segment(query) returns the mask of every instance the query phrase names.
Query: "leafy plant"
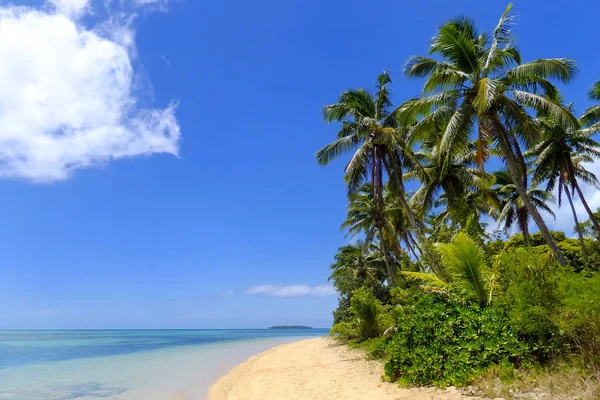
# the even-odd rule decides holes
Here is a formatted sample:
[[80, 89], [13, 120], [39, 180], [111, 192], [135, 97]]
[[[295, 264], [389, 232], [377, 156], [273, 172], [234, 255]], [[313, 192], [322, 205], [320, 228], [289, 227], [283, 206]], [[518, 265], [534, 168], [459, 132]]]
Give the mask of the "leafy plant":
[[489, 307], [482, 309], [477, 304], [465, 304], [451, 301], [444, 297], [437, 295], [421, 293], [402, 309], [397, 321], [398, 331], [385, 345], [385, 352], [389, 360], [384, 367], [387, 378], [403, 385], [428, 385], [445, 386], [450, 385], [461, 386], [467, 384], [479, 373], [495, 363], [510, 362], [514, 367], [529, 363], [530, 350], [527, 343], [520, 341], [516, 334], [510, 329], [507, 316], [501, 308]]
[[350, 299], [351, 304], [349, 308], [350, 317], [345, 321], [340, 322], [334, 325], [331, 331], [331, 336], [347, 339], [355, 339], [361, 341], [381, 336], [386, 329], [394, 325], [394, 321], [386, 307], [374, 296], [372, 291], [363, 287], [354, 291]]
[[451, 243], [445, 244], [438, 244], [437, 249], [441, 256], [443, 274], [404, 271], [403, 275], [424, 281], [423, 289], [427, 291], [438, 291], [444, 293], [455, 293], [466, 299], [475, 298], [482, 307], [492, 302], [488, 282], [490, 275], [484, 260], [484, 254], [480, 246], [465, 233], [459, 232], [453, 238]]

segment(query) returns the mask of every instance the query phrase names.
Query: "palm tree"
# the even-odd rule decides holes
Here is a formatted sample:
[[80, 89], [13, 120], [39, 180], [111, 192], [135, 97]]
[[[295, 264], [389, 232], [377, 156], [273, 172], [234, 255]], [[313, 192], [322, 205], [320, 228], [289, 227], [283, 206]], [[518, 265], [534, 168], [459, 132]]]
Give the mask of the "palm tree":
[[328, 280], [334, 280], [343, 276], [351, 278], [353, 280], [359, 280], [364, 281], [371, 280], [375, 283], [382, 284], [386, 277], [386, 267], [381, 253], [372, 248], [369, 249], [363, 241], [357, 241], [356, 243], [340, 247], [330, 267], [332, 272]]
[[[459, 224], [463, 229], [475, 221], [477, 225], [481, 212], [490, 213], [490, 206], [486, 196], [493, 183], [494, 177], [475, 167], [475, 150], [474, 145], [466, 149], [462, 149], [451, 157], [447, 163], [439, 161], [447, 157], [439, 157], [439, 147], [424, 144], [419, 151], [415, 153], [415, 157], [419, 162], [421, 167], [410, 171], [404, 175], [406, 179], [416, 179], [420, 182], [420, 186], [408, 203], [417, 210], [418, 217], [423, 217], [434, 207], [445, 206], [440, 216], [444, 218], [449, 217], [452, 221]], [[478, 230], [473, 228], [473, 232]]]
[[404, 275], [424, 282], [421, 288], [426, 291], [440, 292], [446, 294], [453, 293], [463, 297], [476, 299], [482, 307], [491, 303], [493, 277], [487, 267], [482, 249], [473, 239], [463, 232], [458, 232], [453, 238], [451, 243], [443, 244], [438, 244], [437, 248], [441, 256], [445, 277], [429, 272], [418, 272], [402, 271]]
[[[406, 65], [405, 72], [410, 77], [427, 78], [423, 88], [425, 97], [407, 102], [402, 111], [406, 118], [424, 117], [413, 129], [412, 136], [416, 139], [427, 137], [442, 121], [446, 124], [440, 140], [440, 156], [448, 156], [454, 153], [445, 150], [469, 146], [472, 132], [477, 139], [476, 162], [481, 169], [489, 157], [491, 145], [497, 145], [509, 171], [511, 178], [522, 201], [560, 263], [566, 265], [566, 260], [557, 246], [541, 216], [528, 196], [524, 179], [526, 173], [518, 141], [528, 146], [537, 141], [540, 135], [540, 129], [526, 109], [542, 110], [560, 121], [575, 120], [571, 113], [545, 96], [558, 91], [548, 79], [557, 79], [564, 83], [570, 81], [576, 71], [575, 63], [567, 58], [542, 59], [522, 64], [519, 51], [512, 45], [511, 22], [513, 17], [509, 15], [513, 4], [509, 4], [492, 34], [478, 33], [471, 19], [459, 17], [442, 26], [432, 42], [430, 53], [439, 55], [441, 60], [425, 57], [412, 57]], [[448, 164], [451, 159], [441, 160]]]
[[[522, 233], [526, 244], [530, 246], [531, 242], [528, 226], [530, 215], [523, 201], [523, 197], [519, 195], [515, 184], [508, 171], [503, 170], [494, 172], [495, 184], [493, 191], [497, 200], [497, 207], [498, 211], [497, 220], [499, 224], [504, 223], [504, 230], [509, 231], [515, 222]], [[554, 200], [554, 196], [549, 192], [533, 188], [530, 188], [527, 192], [527, 197], [531, 202], [536, 210], [541, 209], [554, 217], [554, 213], [547, 203]]]
[[[344, 153], [354, 151], [353, 155], [345, 168], [345, 178], [349, 195], [356, 193], [365, 182], [371, 182], [376, 209], [374, 224], [379, 236], [383, 254], [386, 260], [390, 284], [394, 285], [395, 265], [389, 256], [390, 252], [384, 239], [385, 234], [384, 199], [383, 191], [384, 181], [384, 172], [395, 181], [397, 191], [403, 191], [402, 180], [402, 168], [399, 150], [406, 147], [401, 141], [400, 131], [392, 107], [388, 85], [392, 82], [387, 70], [378, 76], [375, 94], [371, 94], [363, 89], [345, 91], [340, 95], [338, 103], [324, 107], [324, 117], [327, 122], [341, 122], [342, 126], [335, 141], [325, 146], [317, 152], [316, 157], [319, 164], [326, 165], [333, 159]], [[411, 223], [416, 226], [403, 193], [397, 193]]]
[[[359, 234], [363, 234], [365, 238], [364, 245], [369, 245], [374, 239], [376, 235], [375, 220], [377, 209], [373, 196], [372, 184], [368, 183], [362, 186], [357, 192], [350, 195], [347, 210], [347, 218], [340, 227], [344, 230], [347, 230], [347, 236], [352, 238]], [[389, 181], [384, 187], [383, 193], [384, 201], [383, 220], [384, 218], [383, 240], [387, 242], [387, 248], [392, 249], [399, 259], [400, 243], [402, 240], [406, 245], [408, 250], [417, 258], [419, 258], [414, 249], [419, 247], [412, 235], [408, 225], [404, 210], [397, 198], [389, 189]]]
[[[533, 179], [536, 184], [547, 181], [546, 190], [551, 192], [558, 184], [558, 205], [561, 206], [563, 191], [567, 197], [575, 222], [575, 228], [578, 234], [584, 258], [587, 262], [587, 256], [583, 236], [573, 202], [572, 193], [577, 191], [582, 202], [586, 204], [586, 208], [593, 216], [579, 186], [579, 180], [600, 189], [600, 184], [595, 175], [584, 168], [582, 162], [592, 162], [600, 157], [600, 145], [591, 137], [596, 131], [588, 129], [581, 129], [582, 118], [577, 126], [561, 123], [552, 118], [542, 114], [537, 118], [543, 130], [543, 140], [528, 152], [528, 156], [535, 156], [535, 169]], [[596, 221], [595, 227], [600, 235], [600, 229], [595, 218], [591, 221]], [[566, 107], [572, 109], [572, 103]]]
[[[600, 104], [586, 109], [579, 121], [582, 127], [580, 133], [590, 135], [594, 133], [600, 132]], [[584, 207], [589, 216], [591, 222], [600, 236], [600, 224], [594, 212], [592, 211], [584, 197], [578, 184], [574, 187], [578, 194]], [[588, 94], [589, 100], [600, 101], [600, 81], [597, 81]]]

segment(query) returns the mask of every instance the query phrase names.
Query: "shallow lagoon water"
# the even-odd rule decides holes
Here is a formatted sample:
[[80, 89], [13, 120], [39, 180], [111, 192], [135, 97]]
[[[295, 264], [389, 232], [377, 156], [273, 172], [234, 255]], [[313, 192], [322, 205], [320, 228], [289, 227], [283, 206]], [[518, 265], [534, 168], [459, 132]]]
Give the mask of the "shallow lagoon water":
[[122, 331], [0, 331], [0, 400], [137, 400], [204, 399], [210, 384], [236, 365], [251, 356], [274, 346], [308, 337], [326, 336], [328, 330], [166, 330]]

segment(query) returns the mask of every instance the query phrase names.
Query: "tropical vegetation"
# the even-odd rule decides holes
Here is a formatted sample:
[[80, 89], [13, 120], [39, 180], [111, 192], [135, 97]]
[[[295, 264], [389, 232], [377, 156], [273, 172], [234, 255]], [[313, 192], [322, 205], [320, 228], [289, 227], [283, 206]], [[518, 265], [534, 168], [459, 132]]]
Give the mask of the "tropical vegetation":
[[[521, 371], [574, 359], [580, 360], [588, 377], [600, 371], [600, 210], [594, 213], [582, 187], [600, 188], [600, 183], [589, 167], [600, 157], [600, 105], [593, 105], [575, 118], [575, 104], [565, 100], [557, 84], [569, 84], [578, 73], [575, 61], [565, 58], [540, 58], [524, 62], [512, 32], [513, 16], [510, 4], [491, 33], [479, 31], [474, 21], [462, 15], [445, 23], [433, 37], [428, 56], [409, 57], [403, 72], [406, 77], [423, 80], [422, 96], [393, 105], [391, 93], [391, 72], [387, 70], [377, 76], [374, 90], [354, 89], [343, 91], [336, 103], [324, 107], [324, 120], [340, 125], [335, 139], [317, 152], [316, 157], [321, 166], [343, 156], [347, 161], [344, 173], [348, 199], [347, 217], [341, 226], [352, 242], [339, 248], [331, 267], [330, 278], [340, 297], [331, 334], [339, 339], [369, 343], [374, 355], [385, 358], [387, 379], [406, 385], [468, 385], [493, 370], [515, 378]], [[565, 197], [573, 220], [573, 232], [552, 232], [546, 223], [559, 211]], [[600, 81], [587, 94], [591, 102], [600, 102]]]

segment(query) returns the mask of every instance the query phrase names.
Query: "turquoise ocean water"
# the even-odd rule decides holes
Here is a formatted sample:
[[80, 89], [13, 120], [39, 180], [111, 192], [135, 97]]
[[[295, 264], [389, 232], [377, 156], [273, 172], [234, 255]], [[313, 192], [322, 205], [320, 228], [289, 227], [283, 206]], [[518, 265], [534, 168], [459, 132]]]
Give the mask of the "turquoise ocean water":
[[204, 399], [209, 385], [237, 364], [251, 356], [273, 346], [309, 337], [325, 336], [329, 331], [324, 329], [306, 330], [109, 330], [35, 331], [0, 331], [0, 400], [167, 400]]

